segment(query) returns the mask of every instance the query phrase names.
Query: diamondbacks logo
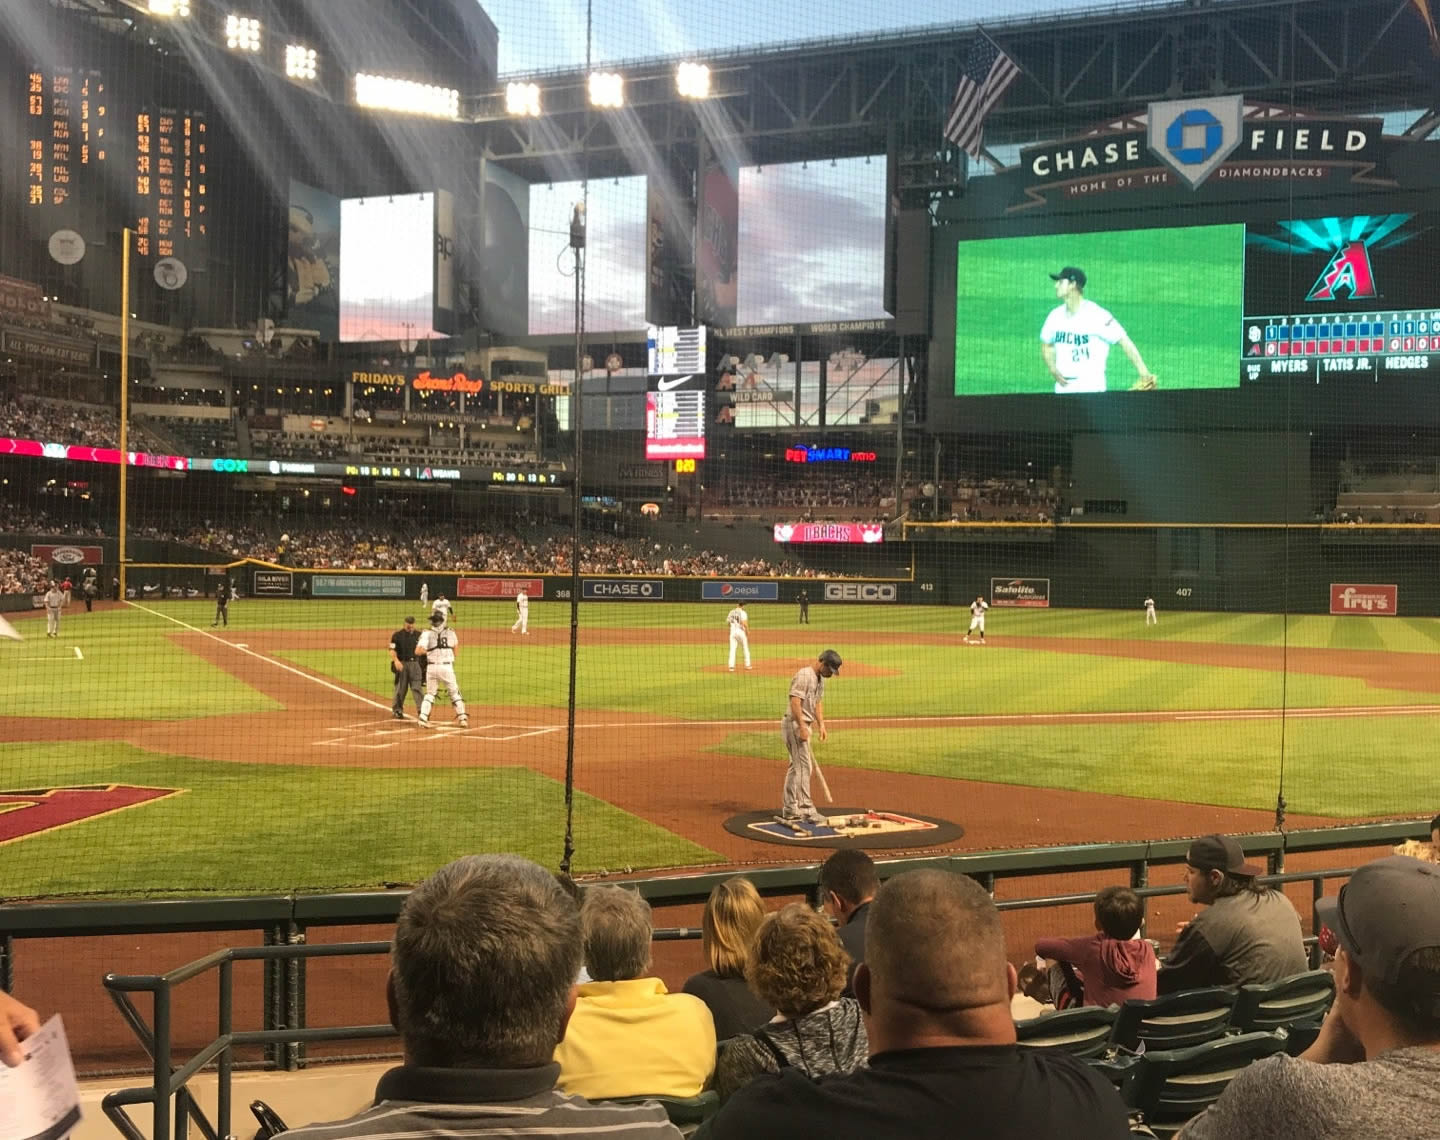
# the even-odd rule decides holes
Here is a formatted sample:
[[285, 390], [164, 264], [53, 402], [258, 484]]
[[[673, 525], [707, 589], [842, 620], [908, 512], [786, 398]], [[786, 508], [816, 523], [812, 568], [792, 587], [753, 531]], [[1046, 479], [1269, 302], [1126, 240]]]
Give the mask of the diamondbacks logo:
[[1378, 294], [1366, 244], [1356, 241], [1347, 244], [1333, 256], [1312, 287], [1306, 298], [1307, 301], [1340, 299], [1342, 292], [1350, 299], [1375, 298]]
[[114, 784], [0, 791], [0, 844], [5, 844], [57, 829], [81, 823], [179, 794], [183, 789]]

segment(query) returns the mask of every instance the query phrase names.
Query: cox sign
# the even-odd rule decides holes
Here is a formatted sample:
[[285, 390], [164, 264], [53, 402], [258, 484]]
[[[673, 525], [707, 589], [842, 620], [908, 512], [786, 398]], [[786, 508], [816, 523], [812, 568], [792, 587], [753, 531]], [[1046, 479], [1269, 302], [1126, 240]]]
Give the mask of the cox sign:
[[828, 582], [824, 584], [823, 597], [826, 602], [847, 602], [892, 603], [898, 601], [898, 590], [895, 584], [887, 583], [860, 582]]

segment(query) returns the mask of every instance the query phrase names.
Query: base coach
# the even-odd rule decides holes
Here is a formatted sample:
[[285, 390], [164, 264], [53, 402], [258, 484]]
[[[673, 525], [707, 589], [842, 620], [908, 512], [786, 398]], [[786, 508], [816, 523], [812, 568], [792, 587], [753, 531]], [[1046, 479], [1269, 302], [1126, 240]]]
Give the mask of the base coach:
[[423, 664], [416, 656], [415, 651], [420, 634], [413, 616], [406, 616], [404, 626], [393, 634], [389, 645], [391, 669], [394, 679], [394, 695], [392, 705], [392, 712], [395, 719], [404, 719], [404, 707], [407, 690], [413, 692], [417, 715], [422, 704], [424, 679]]

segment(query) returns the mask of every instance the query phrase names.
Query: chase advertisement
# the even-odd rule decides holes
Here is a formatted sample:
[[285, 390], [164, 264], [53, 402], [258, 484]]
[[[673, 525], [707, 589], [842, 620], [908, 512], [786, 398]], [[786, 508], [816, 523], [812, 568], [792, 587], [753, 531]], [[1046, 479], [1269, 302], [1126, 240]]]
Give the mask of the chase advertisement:
[[583, 579], [582, 584], [582, 599], [591, 600], [652, 601], [664, 600], [664, 581], [656, 579]]

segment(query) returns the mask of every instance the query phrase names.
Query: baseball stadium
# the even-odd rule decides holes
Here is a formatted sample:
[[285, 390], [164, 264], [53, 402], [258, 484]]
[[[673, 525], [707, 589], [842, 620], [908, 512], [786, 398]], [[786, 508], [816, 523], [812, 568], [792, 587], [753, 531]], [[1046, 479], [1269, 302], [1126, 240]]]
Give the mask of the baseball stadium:
[[[1133, 0], [1087, 11], [1045, 0], [984, 0], [972, 18], [930, 1], [789, 6], [444, 0], [314, 0], [19, 0], [0, 19], [0, 988], [63, 1022], [76, 1069], [120, 1098], [89, 1101], [78, 1136], [232, 1135], [231, 1085], [296, 1105], [295, 1079], [402, 1054], [384, 1009], [385, 950], [412, 889], [462, 856], [519, 855], [586, 892], [623, 883], [653, 908], [653, 971], [674, 991], [699, 968], [710, 891], [743, 874], [769, 907], [824, 900], [822, 864], [836, 851], [866, 851], [881, 880], [934, 868], [977, 880], [998, 906], [1012, 966], [1057, 929], [1089, 932], [1093, 892], [1119, 883], [1140, 896], [1141, 934], [1173, 954], [1197, 838], [1234, 835], [1300, 916], [1309, 967], [1327, 954], [1316, 907], [1362, 865], [1399, 849], [1433, 864], [1440, 778], [1424, 744], [1440, 722], [1440, 36], [1426, 0]], [[220, 952], [266, 960], [212, 993], [171, 1003], [169, 971]], [[145, 1014], [128, 1001], [136, 989], [166, 994]]]

